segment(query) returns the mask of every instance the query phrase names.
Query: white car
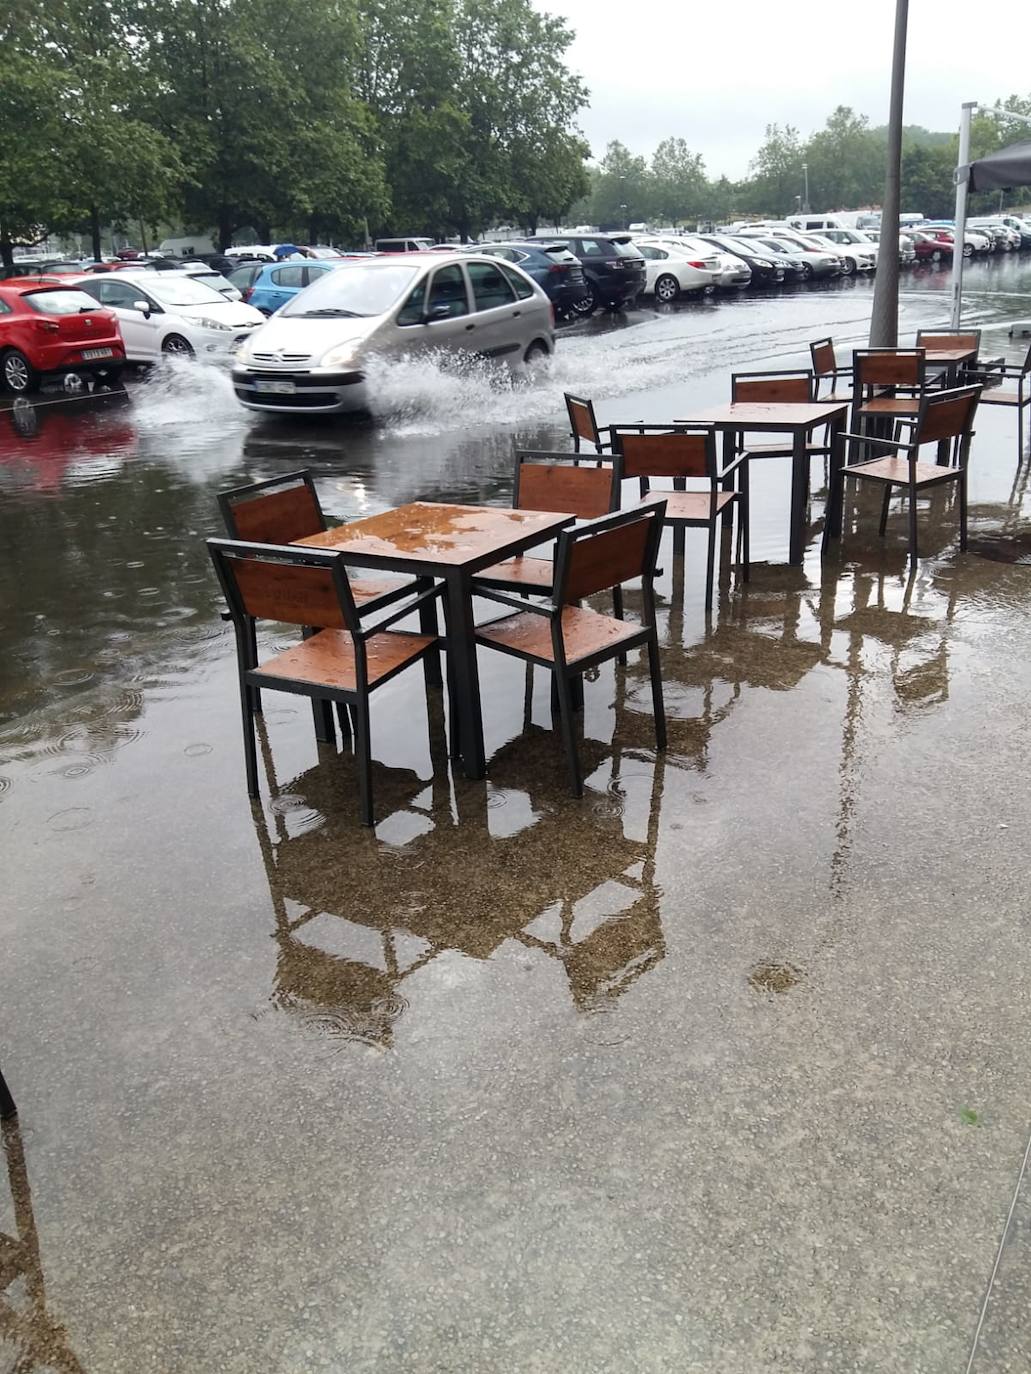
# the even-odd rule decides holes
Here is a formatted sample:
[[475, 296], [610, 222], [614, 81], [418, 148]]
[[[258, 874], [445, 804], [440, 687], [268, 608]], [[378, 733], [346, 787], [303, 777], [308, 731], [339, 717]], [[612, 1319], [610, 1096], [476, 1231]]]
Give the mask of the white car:
[[128, 270], [81, 277], [77, 285], [116, 313], [125, 346], [127, 359], [130, 363], [153, 363], [170, 354], [226, 361], [239, 345], [266, 321], [263, 314], [242, 301], [229, 301], [213, 288], [184, 271]]
[[427, 353], [446, 366], [470, 355], [497, 360], [517, 374], [549, 358], [555, 349], [554, 318], [550, 300], [536, 282], [514, 264], [483, 255], [458, 252], [450, 254], [390, 254], [345, 262], [298, 292], [238, 349], [231, 374], [237, 397], [246, 408], [295, 414], [368, 410], [373, 394], [368, 372], [378, 359]]
[[829, 227], [820, 231], [811, 231], [807, 236], [819, 243], [826, 244], [830, 251], [836, 252], [846, 264], [842, 271], [847, 275], [862, 271], [874, 271], [877, 265], [878, 255], [878, 245], [861, 232], [847, 228]]
[[182, 269], [194, 278], [203, 282], [217, 291], [228, 300], [237, 301], [242, 300], [242, 292], [223, 275], [204, 262], [199, 261], [195, 263], [184, 263]]
[[712, 291], [718, 274], [718, 266], [711, 248], [704, 258], [673, 240], [634, 236], [633, 243], [645, 259], [645, 283], [642, 294], [654, 294], [658, 304], [667, 304], [676, 300], [682, 293]]
[[716, 254], [720, 269], [720, 275], [715, 284], [718, 290], [735, 290], [750, 285], [752, 280], [752, 270], [744, 260], [729, 253], [713, 250]]

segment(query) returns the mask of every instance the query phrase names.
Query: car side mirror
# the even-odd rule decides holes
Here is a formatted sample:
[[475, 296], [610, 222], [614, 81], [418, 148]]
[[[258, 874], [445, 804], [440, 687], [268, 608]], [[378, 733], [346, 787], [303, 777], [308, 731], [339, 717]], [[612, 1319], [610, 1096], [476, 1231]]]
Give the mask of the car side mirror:
[[450, 317], [451, 313], [450, 307], [446, 304], [438, 304], [431, 307], [424, 315], [424, 323], [428, 323], [445, 319]]
[[143, 314], [145, 318], [149, 318], [151, 313], [151, 308], [149, 303], [141, 299], [133, 302], [133, 309]]

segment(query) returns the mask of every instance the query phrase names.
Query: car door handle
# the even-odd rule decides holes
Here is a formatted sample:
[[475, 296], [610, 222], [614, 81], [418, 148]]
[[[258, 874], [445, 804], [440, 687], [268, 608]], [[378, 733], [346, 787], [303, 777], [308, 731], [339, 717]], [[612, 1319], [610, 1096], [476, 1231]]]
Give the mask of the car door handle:
[[521, 314], [521, 310], [517, 310], [512, 313], [512, 318], [519, 318]]
[[474, 330], [475, 326], [474, 322], [465, 326], [466, 332]]

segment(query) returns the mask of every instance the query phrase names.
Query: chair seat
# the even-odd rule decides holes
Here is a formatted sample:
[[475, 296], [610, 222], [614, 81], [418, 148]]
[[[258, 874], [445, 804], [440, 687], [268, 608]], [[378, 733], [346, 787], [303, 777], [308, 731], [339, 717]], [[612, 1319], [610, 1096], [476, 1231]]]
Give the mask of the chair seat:
[[[793, 456], [793, 449], [791, 445], [783, 442], [778, 443], [760, 444], [753, 445], [746, 442], [743, 450], [751, 458], [759, 458], [788, 457]], [[829, 453], [830, 449], [828, 444], [810, 441], [805, 444], [806, 453], [811, 456], [822, 455]]]
[[981, 393], [980, 404], [993, 404], [1014, 406], [1024, 404], [1031, 404], [1031, 389], [1022, 398], [1018, 392], [1005, 391], [1000, 388], [987, 388]]
[[[711, 513], [711, 497], [709, 492], [683, 492], [674, 491], [661, 493], [666, 501], [665, 523], [696, 523], [702, 525], [708, 525]], [[716, 496], [716, 513], [718, 514], [736, 498], [736, 493], [719, 491]], [[650, 495], [653, 499], [658, 494], [653, 491]]]
[[518, 556], [489, 567], [475, 577], [474, 581], [489, 583], [533, 588], [546, 591], [551, 589], [554, 575], [554, 566], [552, 560], [525, 556]]
[[[568, 606], [562, 610], [562, 631], [567, 663], [571, 665], [626, 640], [641, 637], [641, 625], [617, 620], [584, 607]], [[544, 664], [552, 664], [554, 660], [550, 620], [545, 616], [529, 612], [511, 615], [477, 629], [476, 636], [478, 641]]]
[[918, 415], [920, 407], [920, 399], [916, 397], [876, 397], [862, 404], [858, 411], [858, 415]]
[[[868, 463], [845, 466], [842, 470], [842, 476], [855, 476], [895, 484], [908, 486], [910, 481], [910, 466], [908, 460], [898, 457], [885, 457]], [[917, 461], [915, 468], [916, 487], [958, 477], [962, 469]]]
[[[262, 686], [261, 679], [284, 679], [335, 690], [355, 691], [357, 687], [353, 638], [347, 631], [333, 629], [325, 629], [259, 665], [247, 675], [255, 686]], [[369, 637], [365, 642], [368, 680], [370, 688], [402, 669], [437, 641], [436, 636], [389, 630]]]

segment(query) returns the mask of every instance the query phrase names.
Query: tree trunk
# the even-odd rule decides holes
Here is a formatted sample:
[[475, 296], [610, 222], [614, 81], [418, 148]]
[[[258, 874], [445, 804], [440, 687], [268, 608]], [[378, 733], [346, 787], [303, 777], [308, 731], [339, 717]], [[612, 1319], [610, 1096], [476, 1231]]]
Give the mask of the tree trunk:
[[98, 206], [94, 205], [90, 207], [90, 226], [93, 258], [96, 263], [102, 260], [100, 219]]
[[308, 229], [309, 245], [318, 245], [318, 232], [316, 218], [314, 215], [309, 220]]
[[146, 232], [144, 221], [141, 219], [139, 222], [141, 242], [141, 250], [145, 256], [148, 250]]
[[9, 275], [13, 268], [13, 244], [10, 239], [3, 236], [0, 240], [0, 262], [2, 262], [5, 276]]
[[233, 233], [233, 224], [227, 208], [223, 207], [219, 210], [218, 223], [218, 247], [220, 253], [224, 253], [231, 245]]

